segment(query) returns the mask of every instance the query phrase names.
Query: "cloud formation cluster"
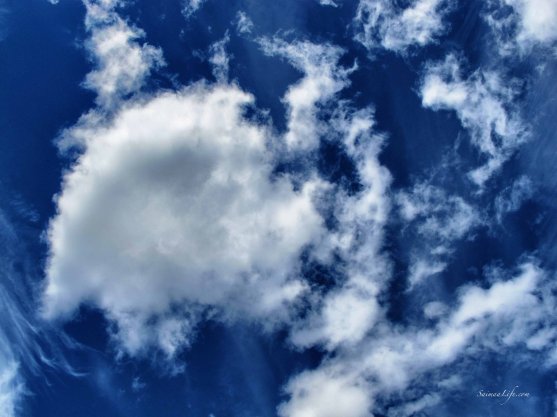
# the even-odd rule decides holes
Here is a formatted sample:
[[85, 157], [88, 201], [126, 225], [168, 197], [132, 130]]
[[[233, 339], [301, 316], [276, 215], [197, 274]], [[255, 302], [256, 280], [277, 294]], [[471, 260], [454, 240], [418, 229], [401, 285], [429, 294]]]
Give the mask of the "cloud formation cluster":
[[[335, 355], [323, 362], [319, 368], [304, 372], [291, 380], [287, 387], [291, 399], [279, 409], [282, 417], [322, 416], [334, 416], [359, 417], [371, 415], [375, 411], [383, 414], [393, 412], [397, 415], [409, 416], [423, 408], [436, 406], [435, 398], [450, 389], [453, 384], [448, 368], [457, 358], [463, 360], [481, 350], [487, 349], [497, 352], [517, 347], [526, 341], [527, 346], [535, 356], [544, 351], [546, 358], [551, 355], [555, 323], [547, 316], [555, 306], [555, 297], [546, 289], [549, 278], [534, 264], [525, 261], [511, 277], [507, 271], [497, 271], [495, 283], [487, 289], [472, 285], [461, 288], [455, 308], [451, 311], [437, 308], [434, 325], [419, 327], [410, 326], [404, 327], [391, 324], [384, 320], [368, 337], [355, 347], [337, 350]], [[420, 401], [405, 399], [404, 393], [423, 386], [432, 398], [424, 397]], [[400, 406], [395, 410], [386, 409], [383, 400], [401, 395]], [[424, 376], [435, 372], [442, 377], [433, 382]], [[335, 398], [329, 402], [323, 399], [324, 393], [330, 394], [324, 398]]]
[[[160, 49], [138, 43], [142, 33], [116, 15], [117, 1], [86, 1], [90, 49], [96, 65], [85, 84], [98, 93], [99, 111], [92, 111], [62, 134], [61, 149], [77, 145], [81, 152], [65, 175], [48, 231], [49, 254], [44, 295], [44, 313], [48, 318], [69, 317], [84, 303], [101, 309], [115, 326], [113, 335], [122, 353], [140, 357], [155, 347], [171, 361], [194, 341], [196, 325], [208, 316], [225, 321], [243, 319], [287, 329], [289, 342], [297, 349], [316, 348], [325, 354], [321, 365], [294, 376], [284, 388], [289, 397], [277, 410], [282, 417], [364, 417], [375, 413], [405, 417], [437, 405], [459, 376], [449, 375], [448, 366], [484, 350], [514, 349], [525, 344], [526, 350], [557, 358], [553, 344], [557, 333], [551, 313], [556, 307], [549, 274], [531, 258], [520, 258], [515, 270], [495, 269], [484, 272], [484, 283], [459, 287], [451, 303], [431, 297], [413, 324], [396, 323], [389, 318], [389, 285], [393, 277], [391, 261], [385, 247], [386, 229], [394, 215], [420, 238], [410, 266], [410, 287], [444, 271], [456, 242], [466, 238], [487, 221], [471, 201], [425, 181], [394, 193], [391, 174], [379, 158], [388, 135], [376, 131], [373, 107], [356, 108], [339, 97], [357, 66], [348, 69], [338, 63], [345, 51], [337, 46], [303, 41], [288, 42], [279, 37], [256, 39], [264, 54], [282, 58], [302, 73], [298, 81], [289, 86], [282, 100], [286, 109], [286, 132], [278, 135], [269, 122], [246, 117], [248, 109], [257, 113], [254, 97], [229, 80], [228, 35], [209, 50], [217, 84], [199, 83], [180, 89], [140, 98], [134, 97], [151, 71], [164, 61]], [[470, 170], [469, 177], [480, 190], [527, 138], [527, 129], [513, 103], [517, 90], [494, 71], [479, 70], [465, 76], [461, 59], [452, 53], [442, 61], [427, 64], [418, 89], [424, 108], [454, 111], [478, 153], [480, 167]], [[412, 47], [433, 43], [447, 29], [443, 21], [453, 2], [438, 0], [414, 0], [401, 10], [393, 0], [361, 0], [355, 22], [361, 29], [356, 38], [372, 51], [380, 47], [402, 54]], [[313, 160], [323, 142], [334, 142], [353, 164], [356, 188], [330, 183], [321, 178]], [[497, 217], [513, 211], [532, 192], [526, 178], [504, 191], [494, 204]], [[313, 284], [302, 272], [303, 262], [315, 262], [335, 273], [335, 278], [326, 289]], [[308, 161], [303, 173], [276, 173], [279, 163], [290, 158]], [[239, 32], [249, 33], [253, 26], [247, 15], [238, 15]], [[418, 398], [405, 395], [406, 390], [427, 387], [429, 394]], [[397, 397], [401, 405], [389, 409], [388, 400]], [[194, 12], [201, 1], [187, 2]], [[433, 381], [425, 377], [435, 372], [439, 377]]]

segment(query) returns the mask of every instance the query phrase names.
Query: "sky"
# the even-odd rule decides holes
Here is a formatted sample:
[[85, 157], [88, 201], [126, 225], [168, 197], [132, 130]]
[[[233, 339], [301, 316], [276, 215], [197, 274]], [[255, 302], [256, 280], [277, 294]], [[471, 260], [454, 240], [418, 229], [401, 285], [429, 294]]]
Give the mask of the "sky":
[[0, 417], [508, 417], [557, 417], [557, 196], [555, 131], [557, 115], [557, 0], [0, 0]]

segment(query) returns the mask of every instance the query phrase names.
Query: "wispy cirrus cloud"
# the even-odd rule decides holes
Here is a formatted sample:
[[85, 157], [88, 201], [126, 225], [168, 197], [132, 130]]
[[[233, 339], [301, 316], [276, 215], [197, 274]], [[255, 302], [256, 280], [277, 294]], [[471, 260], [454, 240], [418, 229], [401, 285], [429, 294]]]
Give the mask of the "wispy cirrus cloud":
[[414, 47], [421, 47], [437, 41], [438, 37], [447, 31], [448, 27], [444, 19], [450, 10], [453, 2], [449, 0], [413, 0], [405, 6], [399, 6], [395, 0], [361, 0], [358, 5], [357, 13], [354, 22], [356, 33], [355, 38], [372, 52], [382, 49], [390, 50], [397, 53], [404, 54]]
[[505, 82], [499, 74], [493, 71], [475, 71], [467, 77], [463, 76], [462, 63], [454, 54], [448, 54], [444, 61], [427, 64], [424, 71], [420, 91], [423, 106], [435, 110], [448, 110], [455, 111], [463, 126], [468, 130], [472, 144], [480, 153], [486, 161], [483, 165], [469, 172], [469, 178], [481, 188], [528, 137], [528, 128], [521, 118], [517, 107], [513, 100], [517, 93], [516, 88], [512, 82]]
[[303, 41], [289, 43], [279, 38], [265, 39], [259, 41], [263, 51], [267, 55], [283, 57], [289, 61], [292, 65], [303, 73], [303, 78], [289, 88], [282, 100], [288, 108], [287, 130], [285, 141], [290, 151], [305, 151], [314, 149], [318, 146], [323, 124], [318, 122], [319, 105], [324, 104], [335, 97], [338, 92], [348, 85], [347, 77], [349, 70], [337, 66], [338, 61], [344, 52], [341, 48], [326, 44], [319, 44]]

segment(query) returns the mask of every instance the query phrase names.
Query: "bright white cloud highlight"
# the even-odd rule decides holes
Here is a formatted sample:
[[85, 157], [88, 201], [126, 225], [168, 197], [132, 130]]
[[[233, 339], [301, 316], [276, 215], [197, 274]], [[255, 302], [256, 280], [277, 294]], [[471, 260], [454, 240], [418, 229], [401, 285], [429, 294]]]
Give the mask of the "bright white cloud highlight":
[[382, 48], [399, 53], [406, 53], [409, 47], [421, 47], [433, 42], [448, 29], [443, 19], [450, 9], [452, 2], [447, 0], [416, 0], [410, 1], [407, 7], [399, 7], [394, 0], [360, 0], [354, 22], [356, 29], [356, 39], [371, 51]]
[[[279, 320], [287, 314], [285, 307], [302, 293], [305, 287], [297, 274], [298, 259], [302, 250], [323, 235], [322, 221], [312, 202], [322, 184], [316, 180], [307, 181], [296, 191], [287, 176], [271, 177], [273, 158], [267, 147], [270, 134], [266, 128], [248, 123], [242, 117], [243, 107], [253, 102], [253, 97], [235, 87], [195, 85], [178, 93], [163, 94], [146, 102], [128, 105], [108, 123], [100, 125], [79, 125], [65, 134], [82, 144], [84, 152], [64, 178], [63, 189], [57, 199], [58, 214], [51, 222], [48, 234], [50, 248], [45, 295], [45, 314], [50, 317], [68, 314], [82, 302], [89, 302], [102, 308], [121, 327], [118, 336], [129, 353], [137, 353], [152, 339], [170, 355], [177, 345], [185, 344], [190, 325], [182, 326], [168, 319], [172, 306], [191, 305], [222, 307], [229, 314], [237, 313], [247, 317], [267, 317]], [[192, 309], [185, 308], [188, 320], [194, 320]]]
[[467, 78], [462, 77], [461, 64], [455, 55], [448, 55], [444, 61], [430, 64], [426, 67], [420, 91], [423, 106], [435, 110], [450, 110], [455, 111], [462, 124], [469, 132], [472, 143], [487, 160], [482, 166], [473, 170], [469, 174], [471, 180], [481, 187], [503, 164], [512, 154], [527, 138], [526, 128], [513, 104], [513, 99], [516, 94], [512, 84], [503, 80], [497, 73], [489, 71], [476, 71]]

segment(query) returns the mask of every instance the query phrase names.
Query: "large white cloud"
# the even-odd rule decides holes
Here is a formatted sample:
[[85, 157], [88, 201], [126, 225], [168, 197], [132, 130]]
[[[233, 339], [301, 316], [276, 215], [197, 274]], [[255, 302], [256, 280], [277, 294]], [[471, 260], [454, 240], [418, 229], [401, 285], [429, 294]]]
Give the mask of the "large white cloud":
[[356, 29], [356, 39], [367, 48], [372, 51], [378, 48], [382, 48], [399, 53], [404, 53], [411, 47], [420, 47], [436, 41], [438, 37], [447, 30], [447, 23], [444, 22], [444, 18], [450, 9], [452, 2], [447, 0], [412, 0], [407, 7], [400, 7], [394, 0], [360, 0], [354, 22]]
[[[51, 222], [48, 234], [50, 249], [45, 296], [45, 312], [49, 317], [70, 313], [82, 302], [90, 302], [104, 309], [120, 325], [123, 344], [130, 353], [137, 352], [152, 336], [162, 344], [162, 339], [179, 341], [190, 327], [167, 322], [172, 307], [184, 303], [226, 307], [226, 311], [253, 316], [271, 315], [279, 318], [285, 307], [305, 289], [297, 274], [298, 258], [304, 247], [319, 238], [323, 231], [321, 219], [312, 202], [321, 185], [319, 181], [308, 181], [296, 190], [287, 176], [272, 177], [273, 157], [267, 148], [270, 135], [267, 129], [242, 120], [243, 107], [253, 101], [253, 97], [232, 86], [211, 87], [196, 85], [177, 93], [162, 94], [148, 101], [128, 105], [109, 122], [100, 126], [84, 124], [65, 133], [83, 144], [84, 152], [64, 178], [63, 188], [57, 199], [58, 214]], [[156, 336], [140, 333], [155, 316], [163, 323], [155, 329]], [[195, 321], [189, 309], [186, 322]], [[160, 334], [161, 328], [167, 329], [165, 337]], [[166, 346], [180, 345], [169, 341]]]
[[463, 126], [469, 130], [472, 143], [487, 160], [482, 166], [471, 171], [468, 176], [478, 185], [482, 186], [503, 164], [512, 154], [527, 138], [527, 130], [513, 102], [516, 93], [513, 83], [506, 82], [494, 71], [476, 71], [465, 79], [462, 74], [461, 63], [455, 55], [449, 54], [444, 61], [429, 64], [425, 70], [420, 91], [423, 106], [435, 110], [451, 110], [455, 111]]

